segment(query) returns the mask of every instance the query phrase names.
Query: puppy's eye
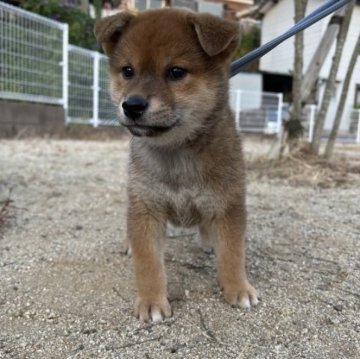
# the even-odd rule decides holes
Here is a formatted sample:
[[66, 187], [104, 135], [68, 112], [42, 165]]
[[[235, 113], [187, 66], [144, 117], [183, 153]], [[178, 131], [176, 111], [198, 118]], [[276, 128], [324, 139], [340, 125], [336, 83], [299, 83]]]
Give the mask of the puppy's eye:
[[130, 66], [124, 66], [121, 71], [122, 71], [122, 74], [125, 79], [131, 79], [134, 75], [134, 71], [132, 67]]
[[169, 70], [167, 74], [168, 79], [174, 81], [179, 80], [185, 77], [187, 73], [188, 72], [184, 69], [179, 67], [174, 67], [170, 69]]

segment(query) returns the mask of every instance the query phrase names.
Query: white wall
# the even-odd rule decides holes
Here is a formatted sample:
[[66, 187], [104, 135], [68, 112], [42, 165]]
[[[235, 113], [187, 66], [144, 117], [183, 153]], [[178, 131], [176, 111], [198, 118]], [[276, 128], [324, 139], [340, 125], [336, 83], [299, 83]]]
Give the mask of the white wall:
[[[272, 7], [264, 17], [262, 23], [261, 40], [261, 44], [266, 43], [287, 30], [294, 25], [294, 0], [280, 0], [276, 5]], [[260, 63], [260, 70], [268, 72], [288, 75], [292, 73], [294, 57], [294, 37], [292, 37], [261, 58]], [[307, 67], [326, 27], [329, 19], [318, 22], [304, 31], [304, 41], [305, 45], [304, 52], [304, 67]], [[320, 0], [309, 0], [307, 13], [312, 11], [324, 2]]]
[[230, 79], [230, 89], [233, 90], [239, 89], [246, 90], [262, 92], [262, 78], [261, 74], [257, 73], [244, 72], [240, 72], [240, 73], [234, 76]]
[[198, 9], [196, 9], [200, 12], [203, 12], [210, 13], [217, 16], [222, 16], [223, 14], [223, 4], [219, 3], [213, 3], [201, 1], [200, 0], [197, 4]]
[[246, 97], [242, 96], [241, 105], [242, 109], [247, 109], [260, 108], [262, 99], [262, 75], [258, 73], [253, 73], [241, 72], [230, 79], [230, 103], [232, 108], [236, 108], [236, 97], [235, 90], [242, 90], [245, 92], [250, 91], [251, 95], [249, 97], [249, 93], [246, 93]]
[[[353, 13], [346, 41], [344, 45], [343, 51], [338, 72], [337, 79], [340, 83], [338, 94], [340, 96], [342, 87], [342, 83], [345, 78], [352, 52], [360, 32], [360, 6], [356, 6]], [[355, 90], [356, 84], [360, 84], [360, 58], [358, 58], [352, 77], [347, 98], [346, 100], [344, 112], [341, 124], [341, 129], [347, 129], [350, 122], [350, 117], [354, 104]], [[320, 73], [320, 78], [327, 79], [331, 66], [331, 62], [335, 49], [335, 44], [334, 44]], [[337, 108], [335, 106], [332, 112], [330, 108], [326, 119], [325, 128], [330, 128]]]
[[[272, 7], [264, 17], [262, 22], [261, 43], [263, 44], [289, 29], [294, 23], [294, 0], [280, 0], [276, 5]], [[338, 83], [336, 97], [330, 105], [325, 124], [325, 129], [330, 129], [335, 115], [336, 107], [337, 102], [341, 93], [342, 83], [346, 74], [347, 69], [351, 54], [360, 30], [360, 6], [356, 6], [353, 13], [350, 25], [348, 36], [345, 44], [337, 78]], [[260, 61], [260, 70], [271, 73], [286, 74], [288, 75], [292, 73], [294, 57], [294, 37], [292, 37], [263, 57]], [[304, 67], [305, 71], [309, 64], [316, 49], [318, 44], [321, 40], [331, 16], [328, 16], [304, 31]], [[350, 86], [341, 127], [342, 131], [348, 129], [350, 118], [350, 114], [354, 104], [355, 88], [355, 84], [360, 84], [360, 58], [355, 69]], [[330, 71], [331, 63], [335, 48], [334, 44], [320, 72], [320, 79], [326, 80]], [[322, 0], [309, 0], [308, 5], [307, 14], [324, 3]], [[320, 86], [320, 96], [323, 93], [324, 85]]]

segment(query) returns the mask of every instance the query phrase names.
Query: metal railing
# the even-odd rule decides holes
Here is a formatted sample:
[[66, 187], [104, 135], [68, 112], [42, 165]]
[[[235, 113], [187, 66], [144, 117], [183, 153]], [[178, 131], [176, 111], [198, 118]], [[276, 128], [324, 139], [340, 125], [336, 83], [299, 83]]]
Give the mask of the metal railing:
[[[88, 124], [93, 126], [106, 125], [118, 125], [117, 116], [117, 110], [110, 97], [108, 89], [108, 58], [102, 54], [68, 44], [68, 25], [46, 18], [4, 3], [0, 1], [0, 99], [18, 100], [62, 105], [64, 109], [66, 123]], [[238, 130], [244, 132], [254, 132], [272, 134], [280, 134], [282, 122], [287, 116], [287, 110], [281, 93], [258, 92], [237, 89], [230, 91], [230, 104], [234, 112]], [[304, 123], [310, 142], [317, 109], [316, 105], [309, 105], [304, 110]], [[354, 110], [352, 114], [350, 130], [357, 143], [360, 143], [360, 110]], [[160, 0], [150, 0], [145, 3], [152, 7], [160, 7], [164, 3]]]
[[[347, 119], [350, 124], [348, 131], [339, 131], [338, 135], [338, 139], [341, 139], [342, 142], [351, 142], [360, 143], [360, 109], [354, 109], [349, 114], [350, 118]], [[307, 140], [311, 142], [313, 138], [313, 132], [317, 114], [318, 114], [319, 106], [315, 104], [309, 104], [304, 107], [303, 112], [302, 123], [304, 127]], [[324, 129], [322, 136], [323, 138], [327, 138], [329, 135], [329, 130], [325, 131]]]
[[108, 87], [108, 61], [107, 57], [97, 52], [84, 49], [73, 45], [68, 45], [68, 88], [69, 94], [68, 109], [66, 119], [66, 123], [90, 124], [96, 127], [100, 125], [117, 125], [116, 114], [116, 108], [110, 98]]
[[99, 92], [98, 113], [99, 121], [101, 125], [118, 126], [119, 124], [117, 117], [117, 109], [110, 97], [109, 88], [108, 58], [104, 56], [99, 56], [99, 82], [98, 80], [99, 88]]
[[97, 126], [97, 120], [96, 111], [94, 111], [95, 93], [98, 89], [94, 87], [94, 62], [95, 57], [92, 51], [89, 51], [69, 44], [68, 51], [68, 109], [66, 119], [66, 123], [91, 124]]
[[243, 90], [230, 90], [230, 105], [234, 112], [236, 124], [239, 131], [246, 132], [254, 132], [270, 134], [276, 134], [280, 133], [283, 116], [283, 94], [279, 93], [275, 93]]
[[350, 133], [354, 135], [355, 135], [355, 142], [359, 144], [360, 144], [360, 109], [355, 109], [351, 112], [350, 127]]
[[68, 35], [68, 25], [60, 23], [4, 3], [0, 1], [0, 98], [57, 104], [62, 104], [66, 108], [66, 92], [64, 79], [67, 77], [66, 60], [67, 53], [63, 50], [67, 47]]
[[4, 3], [0, 1], [0, 98], [14, 100], [63, 105], [66, 123], [91, 124], [95, 127], [99, 125], [117, 125], [116, 109], [111, 100], [108, 91], [108, 61], [105, 55], [68, 44], [68, 25], [52, 20]]

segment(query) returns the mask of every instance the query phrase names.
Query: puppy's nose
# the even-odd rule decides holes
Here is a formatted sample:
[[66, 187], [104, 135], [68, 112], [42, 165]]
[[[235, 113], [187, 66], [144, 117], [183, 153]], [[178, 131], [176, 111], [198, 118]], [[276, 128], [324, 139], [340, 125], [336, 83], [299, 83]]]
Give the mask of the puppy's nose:
[[146, 99], [140, 96], [135, 95], [125, 98], [125, 99], [122, 104], [123, 110], [124, 110], [124, 114], [131, 119], [135, 120], [142, 116], [142, 115], [148, 107], [148, 103]]

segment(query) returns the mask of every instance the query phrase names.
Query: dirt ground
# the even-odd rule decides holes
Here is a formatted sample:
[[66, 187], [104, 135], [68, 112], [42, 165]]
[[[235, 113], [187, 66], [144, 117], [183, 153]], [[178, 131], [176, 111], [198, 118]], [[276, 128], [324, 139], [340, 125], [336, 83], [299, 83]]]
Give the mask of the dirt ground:
[[[0, 141], [0, 201], [4, 202], [10, 193], [11, 203], [5, 212], [7, 216], [0, 230], [0, 358], [148, 358], [330, 358], [360, 358], [360, 197], [359, 174], [354, 174], [351, 181], [342, 181], [326, 188], [284, 178], [261, 175], [250, 166], [248, 177], [248, 268], [250, 280], [260, 293], [261, 301], [257, 307], [248, 311], [228, 306], [223, 300], [217, 284], [213, 255], [204, 254], [196, 242], [196, 235], [168, 238], [166, 258], [170, 299], [174, 313], [172, 318], [158, 324], [141, 324], [132, 314], [134, 291], [131, 259], [121, 253], [121, 243], [125, 234], [127, 141], [96, 142], [55, 140], [24, 139]], [[268, 149], [268, 142], [245, 141], [246, 158], [250, 161]], [[359, 154], [359, 147], [353, 146], [350, 152]], [[346, 152], [344, 145], [340, 150]]]

